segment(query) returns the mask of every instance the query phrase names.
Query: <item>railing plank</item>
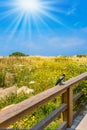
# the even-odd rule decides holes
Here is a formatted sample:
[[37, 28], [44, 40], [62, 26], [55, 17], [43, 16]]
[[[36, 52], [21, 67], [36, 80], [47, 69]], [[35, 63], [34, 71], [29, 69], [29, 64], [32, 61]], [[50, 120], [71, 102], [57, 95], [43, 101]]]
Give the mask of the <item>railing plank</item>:
[[[66, 85], [64, 86], [69, 87], [72, 86], [77, 83], [85, 79], [87, 79], [87, 72], [81, 74], [80, 75], [73, 78], [65, 82]], [[67, 86], [67, 85], [68, 85], [69, 86]]]
[[51, 113], [43, 120], [30, 130], [41, 130], [47, 126], [47, 125], [53, 121], [53, 119], [54, 119], [59, 116], [59, 114], [67, 108], [67, 104], [62, 104], [62, 105]]
[[73, 102], [77, 101], [83, 94], [82, 90], [81, 92], [77, 93], [73, 98]]
[[79, 111], [74, 111], [73, 114], [73, 121], [79, 113]]
[[47, 102], [49, 101], [59, 94], [63, 93], [65, 91], [65, 87], [63, 91], [63, 89], [64, 88], [56, 86], [52, 88], [39, 94], [35, 96], [25, 100], [9, 108], [7, 108], [7, 109], [0, 112], [0, 128], [3, 128], [4, 125], [4, 128], [9, 126], [10, 124], [14, 123], [14, 122], [19, 120], [24, 117], [24, 116], [29, 114], [36, 109], [43, 105]]
[[67, 126], [67, 122], [64, 121], [56, 130], [66, 130]]
[[60, 94], [64, 93], [66, 90], [78, 82], [83, 80], [83, 79], [87, 78], [87, 72], [86, 72], [82, 74], [65, 82], [64, 85], [60, 86], [56, 86], [39, 94], [29, 99], [25, 99], [27, 100], [21, 102], [21, 103], [16, 104], [16, 105], [9, 108], [0, 112], [0, 128], [1, 128], [5, 127], [4, 128], [8, 126], [16, 121], [17, 121], [22, 118], [26, 115], [31, 113], [33, 111], [39, 107], [43, 105], [47, 102], [49, 101]]

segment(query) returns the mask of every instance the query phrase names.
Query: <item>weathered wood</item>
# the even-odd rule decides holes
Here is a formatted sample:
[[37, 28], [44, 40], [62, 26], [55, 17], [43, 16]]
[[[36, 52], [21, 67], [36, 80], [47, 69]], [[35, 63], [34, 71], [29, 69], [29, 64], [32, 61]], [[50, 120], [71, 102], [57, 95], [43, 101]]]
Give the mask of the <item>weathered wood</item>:
[[[64, 103], [68, 104], [68, 98], [67, 94], [68, 96], [68, 91], [66, 91], [66, 92], [62, 94], [62, 103]], [[67, 110], [63, 112], [63, 121], [68, 121], [68, 111]]]
[[77, 93], [73, 98], [73, 102], [77, 101], [83, 94], [82, 90], [81, 92]]
[[60, 94], [66, 93], [64, 92], [67, 91], [68, 88], [72, 88], [70, 87], [72, 86], [80, 81], [81, 81], [86, 78], [87, 78], [87, 72], [86, 72], [82, 74], [65, 82], [64, 85], [60, 86], [56, 86], [41, 93], [29, 99], [26, 99], [26, 100], [19, 103], [14, 106], [13, 106], [9, 108], [4, 111], [4, 110], [0, 112], [0, 128], [4, 128], [8, 126], [16, 121], [17, 121], [22, 118], [26, 115], [31, 113], [33, 111], [39, 107], [43, 105], [47, 102], [49, 101]]
[[69, 128], [72, 124], [73, 118], [73, 101], [72, 103], [73, 99], [72, 101], [73, 97], [73, 93], [72, 88], [68, 88], [66, 92], [63, 94], [62, 95], [62, 102], [67, 104], [67, 109], [64, 113], [63, 111], [63, 121], [67, 121], [67, 125]]
[[32, 130], [41, 130], [47, 126], [47, 125], [53, 121], [53, 119], [54, 119], [59, 116], [61, 112], [65, 110], [67, 108], [67, 104], [62, 104], [62, 105], [51, 113], [43, 120], [34, 127], [33, 126]]
[[67, 122], [63, 122], [56, 130], [66, 130], [67, 126]]
[[60, 87], [56, 86], [55, 87], [50, 89], [35, 96], [25, 100], [17, 104], [16, 105], [9, 108], [4, 111], [4, 110], [0, 112], [0, 128], [7, 127], [11, 124], [15, 122], [16, 121], [20, 120], [22, 118], [26, 115], [29, 114], [36, 109], [43, 105], [47, 102], [52, 99], [59, 94], [62, 94], [60, 93], [65, 92], [65, 88], [63, 91], [63, 88], [59, 86]]
[[79, 112], [80, 111], [74, 111], [73, 114], [73, 121], [75, 119]]
[[[81, 74], [80, 75], [73, 78], [65, 82], [65, 85], [67, 88], [72, 86], [77, 83], [78, 83], [83, 80], [86, 79], [87, 79], [87, 72]], [[68, 86], [67, 87], [67, 85], [68, 85]]]
[[69, 88], [68, 91], [69, 96], [67, 97], [69, 97], [68, 102], [68, 127], [71, 127], [73, 120], [73, 93], [72, 88]]

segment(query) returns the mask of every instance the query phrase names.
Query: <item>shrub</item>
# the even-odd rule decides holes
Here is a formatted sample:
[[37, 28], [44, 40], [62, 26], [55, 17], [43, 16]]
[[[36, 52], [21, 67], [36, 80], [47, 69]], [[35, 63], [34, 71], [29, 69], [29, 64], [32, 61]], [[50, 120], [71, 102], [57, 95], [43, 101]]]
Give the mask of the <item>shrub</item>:
[[25, 54], [20, 52], [15, 52], [9, 55], [10, 56], [29, 56]]
[[87, 55], [85, 54], [80, 54], [82, 55], [77, 55], [77, 57], [87, 57]]

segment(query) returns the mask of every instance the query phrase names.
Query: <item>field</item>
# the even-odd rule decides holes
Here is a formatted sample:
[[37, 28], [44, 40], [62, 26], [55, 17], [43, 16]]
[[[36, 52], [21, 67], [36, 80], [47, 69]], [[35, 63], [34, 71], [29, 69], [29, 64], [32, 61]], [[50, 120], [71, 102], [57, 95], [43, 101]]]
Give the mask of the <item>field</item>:
[[[6, 57], [0, 58], [0, 88], [5, 88], [13, 86], [21, 87], [23, 86], [27, 86], [32, 89], [34, 89], [34, 93], [32, 94], [22, 94], [18, 96], [16, 95], [12, 95], [8, 98], [5, 100], [0, 100], [0, 109], [4, 108], [6, 106], [11, 104], [15, 104], [25, 99], [35, 95], [43, 91], [55, 86], [55, 84], [57, 80], [64, 72], [65, 76], [66, 74], [65, 81], [82, 73], [87, 71], [87, 57], [65, 57], [61, 56], [55, 57], [42, 57], [38, 56], [32, 57], [34, 56], [29, 56], [27, 57]], [[11, 126], [9, 127], [14, 128], [30, 128], [42, 119], [58, 106], [61, 102], [61, 97], [59, 97], [55, 100], [54, 100], [43, 107], [24, 118], [19, 122], [17, 122]], [[61, 121], [61, 119], [60, 119], [58, 120], [57, 120], [47, 127], [46, 130], [54, 130]], [[80, 85], [78, 90], [78, 87], [77, 90], [75, 85], [75, 91], [78, 91], [81, 89], [85, 90], [85, 94], [87, 90], [85, 87], [87, 86], [87, 82], [82, 82], [84, 83], [84, 87]]]

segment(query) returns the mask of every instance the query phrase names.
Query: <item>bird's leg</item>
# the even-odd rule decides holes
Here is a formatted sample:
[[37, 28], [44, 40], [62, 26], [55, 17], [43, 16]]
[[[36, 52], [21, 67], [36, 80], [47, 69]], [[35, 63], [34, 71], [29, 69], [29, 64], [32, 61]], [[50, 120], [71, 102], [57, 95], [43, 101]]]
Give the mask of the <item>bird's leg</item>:
[[61, 86], [65, 84], [62, 82], [59, 83], [60, 87]]

